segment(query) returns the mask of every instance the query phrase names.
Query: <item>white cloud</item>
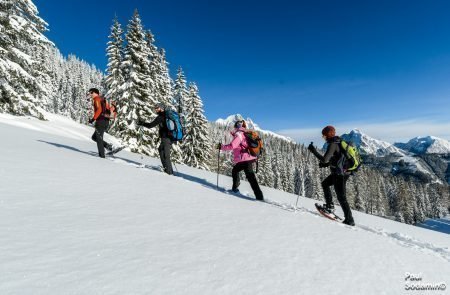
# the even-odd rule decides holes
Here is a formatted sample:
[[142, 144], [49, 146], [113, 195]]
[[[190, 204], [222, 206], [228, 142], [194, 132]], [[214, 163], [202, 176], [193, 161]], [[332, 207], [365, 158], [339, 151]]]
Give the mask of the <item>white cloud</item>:
[[[359, 129], [364, 133], [374, 138], [392, 143], [399, 142], [405, 142], [412, 138], [419, 136], [426, 136], [430, 135], [450, 140], [450, 122], [441, 122], [426, 120], [407, 120], [402, 121], [379, 123], [369, 123], [369, 124], [360, 122], [350, 123], [351, 122], [337, 123], [335, 126], [338, 134], [347, 133], [354, 129]], [[308, 144], [312, 141], [318, 144], [323, 142], [321, 135], [321, 131], [324, 126], [321, 126], [317, 128], [305, 128], [278, 130], [277, 133], [290, 137], [298, 142]]]

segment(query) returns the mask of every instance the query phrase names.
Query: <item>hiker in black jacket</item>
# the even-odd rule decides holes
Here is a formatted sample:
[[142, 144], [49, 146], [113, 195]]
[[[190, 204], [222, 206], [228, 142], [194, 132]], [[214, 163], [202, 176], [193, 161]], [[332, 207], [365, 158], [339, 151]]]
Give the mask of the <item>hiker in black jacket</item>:
[[343, 223], [353, 226], [355, 225], [351, 210], [346, 197], [346, 183], [350, 174], [345, 173], [341, 166], [343, 154], [340, 145], [341, 139], [336, 134], [335, 128], [332, 126], [326, 126], [322, 131], [323, 138], [327, 141], [328, 145], [327, 150], [324, 156], [317, 152], [316, 148], [314, 147], [312, 143], [308, 146], [308, 150], [314, 154], [320, 160], [319, 168], [330, 167], [331, 173], [322, 183], [326, 204], [323, 205], [325, 209], [330, 212], [334, 212], [334, 206], [330, 187], [334, 186], [337, 197], [345, 216]]
[[147, 128], [151, 128], [159, 126], [159, 136], [161, 141], [158, 149], [161, 161], [163, 167], [165, 172], [170, 175], [173, 175], [173, 170], [171, 162], [170, 157], [172, 142], [169, 136], [169, 131], [166, 124], [165, 105], [161, 104], [157, 104], [155, 109], [157, 116], [152, 122], [148, 123], [142, 122], [140, 120], [137, 124]]

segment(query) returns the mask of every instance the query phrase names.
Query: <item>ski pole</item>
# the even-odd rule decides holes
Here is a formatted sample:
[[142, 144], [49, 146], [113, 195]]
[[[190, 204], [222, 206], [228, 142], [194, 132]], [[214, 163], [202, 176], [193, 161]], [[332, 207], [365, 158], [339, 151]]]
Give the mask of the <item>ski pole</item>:
[[219, 190], [219, 179], [220, 163], [220, 149], [218, 149], [218, 161], [217, 176], [217, 190]]
[[[140, 125], [139, 130], [139, 138], [138, 140], [140, 144], [142, 143], [143, 135], [142, 127]], [[143, 156], [141, 152], [141, 160], [143, 160]]]
[[[308, 149], [308, 151], [305, 164], [305, 170], [303, 171], [306, 171], [306, 169], [309, 159], [309, 157], [311, 153]], [[298, 200], [299, 200], [300, 192], [297, 197], [296, 204], [295, 203], [295, 208], [297, 208]], [[310, 143], [313, 144], [313, 142]], [[303, 177], [304, 178], [304, 174]], [[304, 179], [302, 180], [304, 181]]]

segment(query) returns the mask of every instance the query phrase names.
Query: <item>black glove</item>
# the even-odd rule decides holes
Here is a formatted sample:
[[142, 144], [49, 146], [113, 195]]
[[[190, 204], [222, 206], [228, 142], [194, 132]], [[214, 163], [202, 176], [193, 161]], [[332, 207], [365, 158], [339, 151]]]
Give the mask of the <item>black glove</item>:
[[319, 162], [319, 167], [322, 168], [328, 167], [330, 164], [328, 163]]
[[308, 147], [308, 150], [313, 153], [317, 152], [315, 147], [312, 142]]
[[91, 124], [95, 121], [92, 117], [91, 120], [90, 118], [88, 122], [90, 123], [88, 124]]
[[220, 144], [219, 142], [216, 146], [216, 148], [220, 150], [222, 146], [221, 142]]

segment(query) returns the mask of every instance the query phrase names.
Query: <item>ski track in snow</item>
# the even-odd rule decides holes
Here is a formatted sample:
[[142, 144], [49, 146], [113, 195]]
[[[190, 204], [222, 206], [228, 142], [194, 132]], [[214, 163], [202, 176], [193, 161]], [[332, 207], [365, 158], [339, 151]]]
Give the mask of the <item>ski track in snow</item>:
[[[425, 253], [437, 256], [449, 262], [450, 262], [450, 249], [447, 247], [438, 247], [430, 243], [420, 241], [398, 232], [389, 232], [383, 229], [357, 224], [353, 227], [343, 224], [339, 222], [335, 222], [336, 225], [345, 227], [351, 230], [360, 230], [380, 236], [385, 237], [402, 246], [408, 248], [412, 248]], [[315, 217], [324, 218], [317, 211], [302, 207], [297, 207], [294, 205], [278, 202], [265, 198], [264, 202], [260, 202], [269, 205], [275, 208], [294, 213], [308, 214]], [[136, 167], [137, 168], [162, 173], [161, 167], [141, 163], [114, 156], [110, 156], [109, 159], [117, 163]], [[249, 192], [239, 193], [235, 193], [229, 192], [223, 189], [219, 189], [222, 193], [245, 199], [254, 200], [251, 196]], [[189, 181], [186, 178], [180, 177], [183, 181]], [[168, 175], [167, 175], [167, 177], [173, 177]]]
[[[405, 247], [412, 248], [416, 249], [423, 252], [430, 253], [434, 255], [442, 258], [450, 262], [450, 249], [447, 247], [437, 247], [430, 243], [419, 241], [400, 233], [396, 232], [389, 232], [383, 229], [379, 229], [363, 225], [357, 224], [353, 227], [348, 226], [338, 222], [336, 222], [337, 225], [344, 226], [350, 229], [357, 230], [362, 230], [388, 238], [400, 245]], [[284, 210], [294, 212], [302, 212], [314, 215], [314, 216], [321, 217], [319, 213], [313, 210], [301, 207], [296, 207], [292, 205], [277, 202], [269, 200], [266, 200], [266, 203]]]

